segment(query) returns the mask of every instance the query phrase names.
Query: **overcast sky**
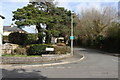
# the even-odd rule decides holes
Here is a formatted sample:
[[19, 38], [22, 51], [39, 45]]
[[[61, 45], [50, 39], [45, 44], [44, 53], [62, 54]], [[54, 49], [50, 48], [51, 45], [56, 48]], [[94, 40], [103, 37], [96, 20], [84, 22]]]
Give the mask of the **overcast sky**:
[[[65, 8], [75, 12], [78, 13], [80, 13], [81, 10], [87, 8], [92, 8], [92, 7], [96, 8], [100, 10], [102, 7], [107, 6], [116, 6], [114, 7], [118, 8], [118, 0], [55, 0], [59, 3], [56, 4], [61, 7], [65, 7]], [[6, 16], [5, 17], [6, 19], [4, 21], [4, 26], [7, 26], [11, 24], [12, 22], [13, 24], [12, 19], [12, 15], [13, 17], [12, 11], [14, 11], [18, 9], [16, 8], [21, 8], [26, 5], [28, 4], [29, 0], [0, 0], [0, 15]]]

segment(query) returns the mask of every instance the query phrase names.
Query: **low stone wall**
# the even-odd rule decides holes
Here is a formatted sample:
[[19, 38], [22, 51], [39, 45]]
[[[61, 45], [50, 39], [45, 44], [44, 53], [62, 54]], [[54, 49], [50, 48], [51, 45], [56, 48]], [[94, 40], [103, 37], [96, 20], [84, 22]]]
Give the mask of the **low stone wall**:
[[72, 57], [70, 54], [66, 54], [62, 55], [42, 55], [42, 57], [0, 57], [2, 58], [2, 62], [0, 63], [5, 64], [23, 64], [36, 63], [40, 63], [44, 62], [53, 61], [65, 58]]
[[10, 43], [6, 43], [2, 45], [2, 54], [11, 54], [13, 50], [19, 47], [19, 45]]

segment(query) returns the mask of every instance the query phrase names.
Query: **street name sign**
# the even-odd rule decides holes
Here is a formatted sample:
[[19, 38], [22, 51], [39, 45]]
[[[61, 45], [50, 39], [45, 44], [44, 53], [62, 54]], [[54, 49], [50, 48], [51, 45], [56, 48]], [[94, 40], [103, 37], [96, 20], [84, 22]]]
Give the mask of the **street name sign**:
[[73, 40], [74, 38], [74, 36], [70, 36], [70, 39]]

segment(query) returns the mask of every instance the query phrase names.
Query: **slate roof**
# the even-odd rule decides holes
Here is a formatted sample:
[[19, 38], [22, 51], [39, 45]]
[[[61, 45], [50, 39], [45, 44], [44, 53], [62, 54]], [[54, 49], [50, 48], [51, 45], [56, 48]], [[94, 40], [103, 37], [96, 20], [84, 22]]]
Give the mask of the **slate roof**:
[[16, 27], [4, 26], [3, 29], [5, 31], [10, 31], [8, 32], [13, 31], [15, 32], [20, 31], [24, 31], [25, 33], [25, 31], [21, 29]]
[[1, 15], [0, 16], [2, 19], [5, 19], [5, 17]]

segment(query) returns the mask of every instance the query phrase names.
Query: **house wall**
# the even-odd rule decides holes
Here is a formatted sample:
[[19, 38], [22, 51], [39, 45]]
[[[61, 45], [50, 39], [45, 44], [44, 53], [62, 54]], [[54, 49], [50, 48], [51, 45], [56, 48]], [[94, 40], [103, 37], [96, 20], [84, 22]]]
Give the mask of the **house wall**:
[[5, 31], [4, 33], [3, 31], [3, 36], [7, 36], [12, 32], [9, 32]]
[[[15, 32], [13, 31], [3, 31], [3, 36], [9, 36], [9, 34]], [[26, 33], [23, 31], [19, 31], [19, 33]]]
[[3, 29], [3, 20], [0, 16], [0, 57], [2, 53], [2, 41]]
[[0, 16], [0, 45], [2, 45], [2, 40], [3, 28], [3, 20]]

